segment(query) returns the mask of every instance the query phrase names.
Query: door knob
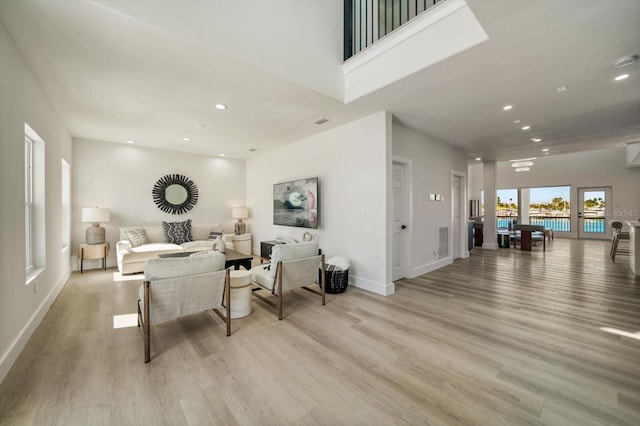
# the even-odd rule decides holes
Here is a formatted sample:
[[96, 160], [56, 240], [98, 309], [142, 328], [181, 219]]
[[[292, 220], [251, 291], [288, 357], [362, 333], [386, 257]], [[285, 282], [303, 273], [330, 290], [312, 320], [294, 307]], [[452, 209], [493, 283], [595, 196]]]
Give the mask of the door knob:
[[403, 228], [403, 230], [407, 228], [407, 226], [406, 225], [402, 225], [401, 228], [402, 230]]

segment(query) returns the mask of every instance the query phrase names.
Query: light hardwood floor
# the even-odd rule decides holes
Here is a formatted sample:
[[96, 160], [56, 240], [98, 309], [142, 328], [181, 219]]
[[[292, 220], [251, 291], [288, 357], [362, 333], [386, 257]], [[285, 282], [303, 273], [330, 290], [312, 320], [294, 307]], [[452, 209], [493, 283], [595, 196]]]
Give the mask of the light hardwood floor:
[[353, 425], [442, 424], [497, 425], [543, 424], [554, 425], [640, 425], [640, 340], [604, 331], [603, 326], [640, 335], [640, 280], [630, 273], [626, 256], [620, 255], [614, 265], [608, 257], [609, 242], [556, 239], [543, 253], [539, 247], [528, 253], [512, 249], [474, 250], [471, 257], [421, 277], [398, 282], [396, 293], [386, 298], [350, 287], [345, 294], [329, 295], [323, 308], [319, 297], [301, 290], [285, 295], [285, 320], [278, 321], [272, 309], [254, 298], [252, 315], [232, 321], [232, 337], [225, 337], [223, 321], [208, 312], [152, 326], [152, 362], [144, 365], [142, 334], [137, 327], [113, 329], [113, 316], [135, 312], [138, 281], [112, 283], [112, 270], [74, 273], [0, 388], [0, 424], [12, 425]]

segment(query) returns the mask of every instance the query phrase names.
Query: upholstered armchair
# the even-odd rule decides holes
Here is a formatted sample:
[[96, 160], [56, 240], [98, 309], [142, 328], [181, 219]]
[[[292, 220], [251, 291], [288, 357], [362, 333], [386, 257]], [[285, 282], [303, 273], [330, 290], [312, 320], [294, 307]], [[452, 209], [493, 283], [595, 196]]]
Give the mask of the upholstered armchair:
[[230, 336], [230, 315], [224, 316], [218, 309], [222, 307], [230, 308], [230, 288], [229, 271], [224, 269], [225, 261], [225, 255], [217, 252], [203, 252], [195, 255], [184, 257], [151, 259], [146, 262], [145, 269], [145, 281], [139, 290], [138, 311], [138, 326], [142, 326], [144, 338], [145, 358], [145, 363], [150, 362], [150, 325], [188, 315], [212, 309], [226, 324], [226, 335]]
[[[279, 321], [282, 319], [283, 293], [296, 288], [302, 288], [322, 296], [322, 305], [325, 305], [325, 268], [324, 255], [318, 255], [318, 242], [312, 241], [289, 244], [280, 244], [273, 246], [270, 264], [257, 266], [251, 269], [251, 277], [252, 283], [258, 286], [258, 290], [263, 289], [271, 293], [277, 297], [277, 305], [255, 293], [256, 297], [277, 308]], [[320, 292], [306, 287], [314, 283], [320, 269]]]

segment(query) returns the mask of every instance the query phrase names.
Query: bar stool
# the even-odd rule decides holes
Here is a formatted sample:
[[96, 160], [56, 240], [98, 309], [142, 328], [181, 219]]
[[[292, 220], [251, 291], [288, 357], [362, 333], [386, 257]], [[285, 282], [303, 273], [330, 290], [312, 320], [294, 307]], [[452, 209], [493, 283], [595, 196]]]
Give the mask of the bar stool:
[[[612, 221], [611, 225], [613, 229], [612, 238], [612, 245], [610, 251], [610, 256], [613, 262], [615, 262], [615, 258], [618, 250], [618, 245], [620, 240], [630, 240], [629, 232], [622, 232], [623, 223], [616, 221]], [[628, 250], [624, 250], [623, 253], [628, 253]]]

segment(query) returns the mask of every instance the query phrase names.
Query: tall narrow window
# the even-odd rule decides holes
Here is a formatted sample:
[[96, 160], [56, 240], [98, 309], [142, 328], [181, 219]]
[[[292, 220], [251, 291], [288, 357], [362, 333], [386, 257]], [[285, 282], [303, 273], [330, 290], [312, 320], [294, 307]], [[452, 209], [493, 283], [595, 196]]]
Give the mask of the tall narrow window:
[[25, 136], [25, 246], [26, 250], [25, 255], [27, 275], [34, 270], [33, 229], [34, 231], [33, 215], [33, 140], [27, 136]]
[[61, 161], [61, 196], [62, 218], [61, 229], [62, 233], [61, 237], [62, 245], [62, 249], [65, 250], [69, 248], [70, 244], [71, 204], [70, 206], [71, 197], [70, 164], [63, 159]]
[[44, 270], [46, 263], [45, 200], [45, 143], [35, 131], [25, 123], [25, 162], [24, 166], [25, 174], [25, 250], [26, 284], [30, 283]]

